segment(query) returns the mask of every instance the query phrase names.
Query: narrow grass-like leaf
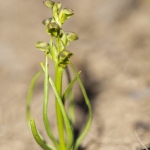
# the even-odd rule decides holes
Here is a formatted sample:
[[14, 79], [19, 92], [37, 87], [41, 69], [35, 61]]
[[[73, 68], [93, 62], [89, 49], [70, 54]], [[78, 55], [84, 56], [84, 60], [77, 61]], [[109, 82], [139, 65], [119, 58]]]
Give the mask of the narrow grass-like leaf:
[[31, 116], [30, 107], [33, 94], [36, 82], [38, 78], [43, 72], [42, 70], [38, 72], [37, 72], [32, 79], [31, 84], [30, 82], [30, 87], [28, 92], [26, 104], [26, 117], [28, 124], [28, 125], [30, 129], [30, 118]]
[[[31, 116], [30, 107], [33, 94], [36, 82], [38, 78], [43, 72], [45, 69], [46, 68], [42, 68], [44, 69], [36, 73], [32, 79], [29, 90], [27, 98], [26, 107], [26, 116], [29, 128], [31, 129], [31, 125], [30, 127], [31, 121], [30, 123]], [[44, 138], [40, 135], [39, 135], [42, 140]], [[53, 139], [53, 142], [56, 142], [56, 140], [54, 141]]]
[[56, 148], [58, 149], [59, 146], [58, 143], [55, 138], [52, 132], [50, 124], [48, 118], [47, 110], [48, 106], [49, 92], [49, 77], [48, 70], [49, 66], [48, 61], [48, 55], [46, 55], [45, 60], [45, 65], [44, 69], [45, 67], [44, 71], [45, 69], [44, 76], [44, 96], [43, 111], [43, 118], [46, 131], [48, 135], [53, 142]]
[[88, 108], [89, 114], [88, 120], [85, 126], [85, 127], [80, 135], [77, 139], [75, 143], [75, 146], [73, 150], [77, 150], [83, 139], [89, 130], [92, 122], [92, 110], [90, 102], [86, 93], [85, 89], [79, 76], [75, 68], [71, 62], [70, 61], [70, 65], [73, 71], [77, 77], [79, 84], [85, 100], [85, 102]]
[[[65, 105], [65, 101], [68, 95], [69, 103], [68, 113], [71, 124], [74, 124], [75, 120], [75, 116], [74, 105], [74, 96], [73, 92], [72, 87], [76, 81], [77, 80], [77, 76], [76, 75], [72, 81], [70, 75], [68, 68], [66, 66], [66, 72], [69, 85], [67, 87], [62, 97], [62, 100]], [[79, 73], [78, 71], [78, 75], [82, 72], [80, 71]]]
[[[29, 128], [32, 130], [33, 128], [34, 133], [38, 132], [36, 128], [35, 123], [33, 119], [31, 119], [31, 116], [30, 107], [33, 94], [36, 82], [38, 78], [43, 72], [42, 69], [41, 71], [37, 72], [32, 79], [29, 90], [27, 98], [26, 107], [26, 117], [28, 124]], [[39, 137], [44, 144], [44, 142], [43, 138], [39, 133], [38, 135], [39, 136], [38, 139]], [[49, 149], [44, 149], [47, 150], [51, 150]]]
[[[75, 112], [74, 97], [73, 88], [71, 88], [68, 93], [68, 94], [67, 93], [65, 97], [64, 95], [66, 94], [62, 95], [64, 96], [64, 98], [62, 97], [63, 102], [64, 100], [64, 106], [65, 104], [66, 98], [67, 96], [68, 95], [69, 104], [68, 109], [68, 114], [70, 121], [72, 125], [75, 123]], [[67, 76], [68, 84], [72, 81], [68, 67], [67, 65], [65, 71]]]
[[41, 138], [36, 128], [36, 126], [35, 122], [33, 118], [31, 118], [30, 121], [31, 130], [34, 137], [37, 143], [45, 150], [54, 150], [54, 149], [47, 145]]
[[[72, 81], [71, 80], [65, 91], [62, 98], [63, 99], [63, 103], [64, 102], [68, 94], [72, 88], [72, 87], [76, 81], [78, 77], [76, 75]], [[80, 74], [82, 72], [80, 71], [77, 73], [79, 77]]]
[[43, 63], [44, 62], [40, 62], [40, 64], [44, 72], [45, 72], [45, 67]]
[[67, 135], [67, 148], [65, 149], [70, 150], [71, 149], [73, 142], [73, 136], [74, 138], [73, 134], [72, 127], [71, 125], [68, 117], [63, 104], [62, 101], [62, 100], [59, 95], [56, 88], [54, 83], [50, 76], [49, 75], [49, 80], [54, 92], [58, 102], [59, 103], [63, 118], [64, 118], [64, 122], [66, 127]]

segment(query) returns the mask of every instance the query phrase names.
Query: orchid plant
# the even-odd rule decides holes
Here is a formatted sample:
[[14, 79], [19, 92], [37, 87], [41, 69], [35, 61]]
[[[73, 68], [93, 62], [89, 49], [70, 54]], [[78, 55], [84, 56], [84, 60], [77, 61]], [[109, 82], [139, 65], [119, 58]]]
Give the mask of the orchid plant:
[[[26, 115], [28, 124], [37, 143], [45, 150], [78, 150], [79, 147], [83, 139], [86, 135], [89, 130], [92, 120], [92, 112], [90, 103], [84, 87], [81, 80], [79, 76], [81, 71], [77, 72], [75, 68], [70, 59], [73, 55], [72, 51], [67, 50], [67, 46], [73, 41], [78, 39], [78, 35], [72, 32], [67, 32], [62, 29], [62, 26], [67, 19], [71, 17], [74, 13], [72, 9], [62, 8], [61, 3], [57, 2], [53, 2], [49, 0], [45, 0], [44, 3], [48, 8], [52, 9], [53, 18], [44, 19], [43, 24], [45, 25], [46, 31], [49, 34], [50, 38], [49, 42], [42, 41], [36, 42], [36, 48], [44, 52], [45, 58], [45, 63], [40, 63], [42, 70], [36, 73], [31, 82], [27, 98], [26, 109]], [[54, 145], [48, 145], [40, 134], [36, 126], [35, 120], [31, 117], [31, 110], [30, 106], [36, 82], [38, 78], [44, 72], [44, 90], [43, 113], [43, 118], [45, 129], [47, 133], [53, 144]], [[80, 87], [82, 92], [89, 112], [89, 116], [87, 120], [86, 124], [83, 130], [79, 136], [75, 141], [75, 139], [73, 131], [73, 127], [75, 122], [74, 99], [73, 94], [73, 89], [72, 91], [73, 86], [76, 81], [78, 81]], [[48, 117], [48, 112], [49, 92], [51, 86], [55, 96], [56, 110], [56, 116], [58, 132], [58, 137], [55, 137], [52, 131]], [[62, 90], [62, 83], [63, 85], [62, 79], [64, 70], [66, 71], [68, 81], [68, 85], [63, 94]], [[49, 60], [53, 61], [55, 72], [55, 80], [54, 82], [49, 73]], [[69, 64], [75, 75], [75, 76], [72, 80], [68, 68]], [[65, 106], [67, 99], [69, 102], [69, 109], [65, 110]]]

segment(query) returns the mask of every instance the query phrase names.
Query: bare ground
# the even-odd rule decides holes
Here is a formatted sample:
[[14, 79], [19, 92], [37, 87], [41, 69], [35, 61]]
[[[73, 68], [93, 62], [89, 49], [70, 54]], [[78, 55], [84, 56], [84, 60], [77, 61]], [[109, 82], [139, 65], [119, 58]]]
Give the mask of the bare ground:
[[[96, 0], [92, 1], [88, 0], [78, 0], [74, 1], [62, 0], [63, 6], [72, 8], [75, 12], [75, 16], [67, 21], [64, 29], [75, 32], [79, 35], [80, 40], [72, 44], [69, 48], [74, 54], [73, 61], [78, 70], [82, 70], [82, 78], [91, 101], [94, 116], [92, 126], [82, 145], [82, 149], [91, 150], [137, 150], [142, 147], [136, 135], [136, 133], [144, 145], [150, 144], [150, 53], [150, 4], [149, 0], [127, 0], [123, 1], [117, 0]], [[51, 16], [50, 10], [43, 5], [41, 0], [23, 1], [10, 0], [12, 1], [0, 1], [0, 83], [0, 150], [41, 150], [34, 140], [27, 126], [25, 118], [25, 103], [27, 92], [31, 78], [40, 68], [39, 62], [44, 60], [43, 53], [36, 50], [34, 46], [35, 42], [41, 40], [48, 40], [44, 27], [41, 23], [44, 19]], [[38, 83], [33, 101], [32, 112], [35, 118], [40, 131], [45, 134], [42, 121], [42, 114], [41, 116], [43, 95], [42, 86], [42, 77]], [[76, 101], [78, 120], [77, 128], [81, 127], [84, 123], [84, 119], [87, 114], [82, 107], [82, 96], [76, 88]], [[56, 131], [54, 105], [54, 101], [50, 101], [50, 111], [49, 115], [54, 132]], [[51, 76], [55, 73], [51, 70]]]

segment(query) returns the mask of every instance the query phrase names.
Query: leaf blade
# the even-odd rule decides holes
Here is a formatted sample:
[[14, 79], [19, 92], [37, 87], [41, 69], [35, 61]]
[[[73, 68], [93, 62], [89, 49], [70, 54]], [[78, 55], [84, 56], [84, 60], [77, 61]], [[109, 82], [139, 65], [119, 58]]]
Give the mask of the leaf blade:
[[78, 75], [76, 70], [72, 63], [70, 61], [70, 65], [73, 71], [77, 77], [78, 79], [79, 84], [85, 100], [85, 102], [88, 108], [89, 112], [89, 117], [84, 129], [80, 135], [77, 139], [75, 143], [74, 149], [72, 150], [77, 150], [83, 139], [89, 130], [92, 122], [92, 110], [90, 102], [86, 93], [85, 89], [79, 76]]
[[39, 145], [45, 150], [55, 150], [53, 149], [46, 144], [42, 139], [39, 134], [37, 130], [35, 122], [33, 118], [31, 118], [30, 121], [31, 130], [34, 137], [34, 138]]

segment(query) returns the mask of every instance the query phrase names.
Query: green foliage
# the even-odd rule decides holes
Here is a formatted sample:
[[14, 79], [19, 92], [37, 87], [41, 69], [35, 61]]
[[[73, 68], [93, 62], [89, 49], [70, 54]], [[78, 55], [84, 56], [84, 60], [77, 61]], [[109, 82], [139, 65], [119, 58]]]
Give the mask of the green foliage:
[[[29, 90], [27, 99], [26, 110], [26, 115], [28, 124], [37, 143], [45, 150], [77, 150], [79, 147], [83, 139], [86, 135], [90, 127], [92, 119], [92, 115], [91, 106], [85, 90], [83, 85], [79, 76], [81, 72], [77, 72], [70, 60], [73, 55], [74, 54], [65, 48], [70, 44], [70, 42], [77, 40], [78, 38], [77, 34], [70, 32], [65, 32], [62, 28], [62, 26], [67, 19], [71, 17], [74, 13], [72, 9], [66, 8], [62, 8], [62, 4], [58, 2], [56, 3], [49, 0], [45, 0], [44, 3], [48, 8], [52, 9], [53, 17], [51, 18], [45, 19], [42, 23], [45, 25], [46, 31], [50, 36], [50, 42], [40, 41], [36, 43], [36, 48], [44, 52], [45, 56], [45, 63], [40, 62], [42, 70], [35, 74], [32, 80]], [[32, 97], [37, 79], [44, 72], [44, 90], [43, 113], [43, 118], [45, 129], [47, 133], [53, 144], [53, 146], [49, 145], [44, 141], [42, 136], [39, 133], [36, 127], [36, 124], [34, 120], [31, 115], [30, 108]], [[89, 111], [89, 117], [85, 126], [83, 130], [75, 142], [73, 131], [73, 128], [75, 120], [74, 104], [73, 97], [73, 92], [72, 87], [77, 80], [79, 84]], [[53, 135], [48, 117], [49, 90], [50, 85], [53, 90], [55, 95], [56, 109], [56, 115], [58, 131], [59, 136], [58, 139]], [[52, 80], [49, 73], [49, 59], [53, 60], [55, 71], [55, 81]], [[65, 70], [68, 78], [68, 86], [63, 94], [62, 91], [62, 77]], [[75, 75], [73, 79], [70, 78], [70, 74], [66, 65], [70, 65]], [[67, 113], [65, 106], [67, 96], [69, 101], [69, 108]]]

